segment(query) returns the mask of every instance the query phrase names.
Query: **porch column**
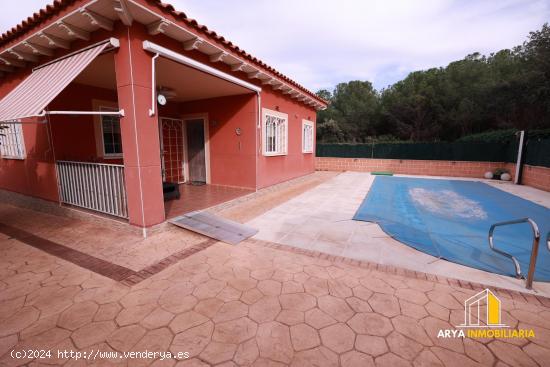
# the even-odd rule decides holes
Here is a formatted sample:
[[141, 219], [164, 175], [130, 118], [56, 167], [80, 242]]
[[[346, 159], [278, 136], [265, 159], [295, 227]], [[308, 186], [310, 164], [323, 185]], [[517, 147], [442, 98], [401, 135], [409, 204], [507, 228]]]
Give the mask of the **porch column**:
[[150, 117], [148, 112], [151, 102], [151, 62], [152, 56], [142, 49], [142, 42], [147, 36], [144, 27], [135, 23], [132, 27], [122, 29], [120, 33], [120, 47], [115, 56], [115, 66], [119, 108], [124, 109], [125, 116], [121, 118], [121, 130], [129, 218], [131, 224], [143, 227], [148, 227], [163, 222], [165, 217], [162, 184], [159, 136], [157, 116]]

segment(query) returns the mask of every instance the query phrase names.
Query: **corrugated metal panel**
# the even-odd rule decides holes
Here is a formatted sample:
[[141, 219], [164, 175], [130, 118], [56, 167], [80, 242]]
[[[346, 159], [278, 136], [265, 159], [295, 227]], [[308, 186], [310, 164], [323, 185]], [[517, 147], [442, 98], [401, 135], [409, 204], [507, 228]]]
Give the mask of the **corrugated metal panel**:
[[12, 91], [0, 101], [0, 121], [14, 121], [22, 118], [38, 116], [59, 93], [60, 93], [111, 43], [107, 42], [100, 45], [93, 47], [40, 68], [36, 70]]

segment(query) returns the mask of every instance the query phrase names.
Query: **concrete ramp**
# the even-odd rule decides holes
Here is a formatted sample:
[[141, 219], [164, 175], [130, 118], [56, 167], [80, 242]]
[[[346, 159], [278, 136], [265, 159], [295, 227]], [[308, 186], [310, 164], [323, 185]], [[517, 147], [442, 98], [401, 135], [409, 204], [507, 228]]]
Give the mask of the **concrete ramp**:
[[246, 226], [240, 223], [223, 218], [204, 211], [195, 211], [170, 219], [168, 222], [177, 226], [233, 245], [237, 245], [242, 241], [256, 234], [258, 230], [254, 228]]

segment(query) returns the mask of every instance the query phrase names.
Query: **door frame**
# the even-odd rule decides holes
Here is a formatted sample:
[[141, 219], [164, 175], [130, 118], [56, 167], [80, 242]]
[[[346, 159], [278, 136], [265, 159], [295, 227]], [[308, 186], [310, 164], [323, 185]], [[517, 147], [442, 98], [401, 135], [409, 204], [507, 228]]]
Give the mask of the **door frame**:
[[194, 114], [187, 114], [182, 116], [181, 119], [183, 121], [184, 127], [183, 131], [184, 137], [184, 174], [187, 182], [189, 179], [189, 162], [188, 155], [187, 132], [187, 121], [192, 120], [201, 119], [203, 120], [204, 138], [205, 159], [206, 177], [206, 183], [211, 184], [210, 156], [209, 127], [209, 118], [208, 113], [196, 113]]
[[183, 182], [178, 183], [184, 183], [188, 181], [188, 171], [186, 170], [187, 152], [186, 131], [186, 127], [184, 119], [163, 116], [159, 116], [159, 134], [160, 146], [161, 168], [161, 176], [163, 181], [165, 180], [166, 172], [164, 157], [163, 126], [163, 121], [164, 119], [176, 121], [180, 121], [182, 123], [183, 155], [182, 164], [183, 162]]

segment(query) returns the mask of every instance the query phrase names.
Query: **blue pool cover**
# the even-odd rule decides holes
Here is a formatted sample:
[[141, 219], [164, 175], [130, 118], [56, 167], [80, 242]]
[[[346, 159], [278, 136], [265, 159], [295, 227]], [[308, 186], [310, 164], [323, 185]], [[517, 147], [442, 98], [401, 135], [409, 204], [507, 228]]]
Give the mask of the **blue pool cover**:
[[[541, 234], [541, 238], [535, 276], [536, 281], [550, 281], [550, 254], [546, 245], [546, 236], [550, 229], [550, 209], [544, 207], [510, 194], [481, 182], [380, 176], [376, 178], [367, 196], [355, 214], [354, 219], [378, 223], [384, 231], [397, 240], [425, 253], [467, 266], [495, 273], [515, 276], [514, 266], [511, 260], [490, 250], [488, 242], [488, 231], [493, 223], [529, 217], [538, 224]], [[517, 258], [521, 266], [522, 273], [527, 274], [532, 246], [532, 231], [529, 224], [524, 223], [508, 226], [498, 227], [494, 233], [495, 247], [509, 253]]]

